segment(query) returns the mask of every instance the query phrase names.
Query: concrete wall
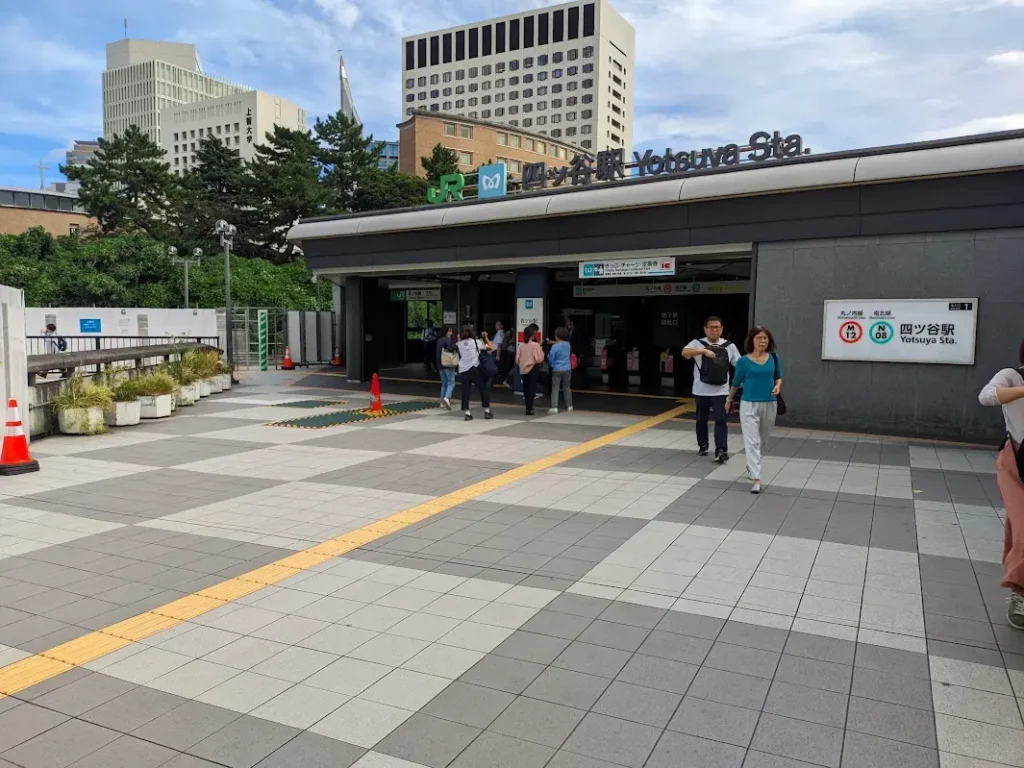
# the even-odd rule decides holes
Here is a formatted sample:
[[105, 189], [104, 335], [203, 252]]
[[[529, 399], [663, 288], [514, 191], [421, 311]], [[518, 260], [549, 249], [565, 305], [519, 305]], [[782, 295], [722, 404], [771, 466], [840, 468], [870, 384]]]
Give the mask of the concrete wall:
[[[786, 422], [843, 430], [862, 430], [998, 442], [1003, 432], [1000, 410], [979, 406], [977, 393], [999, 368], [1017, 365], [1017, 350], [1024, 333], [1024, 229], [900, 236], [863, 237], [766, 243], [758, 245], [754, 321], [772, 329], [786, 366], [785, 391], [790, 412]], [[978, 331], [975, 366], [840, 362], [820, 360], [824, 300], [829, 299], [897, 299], [967, 297], [979, 297]]]

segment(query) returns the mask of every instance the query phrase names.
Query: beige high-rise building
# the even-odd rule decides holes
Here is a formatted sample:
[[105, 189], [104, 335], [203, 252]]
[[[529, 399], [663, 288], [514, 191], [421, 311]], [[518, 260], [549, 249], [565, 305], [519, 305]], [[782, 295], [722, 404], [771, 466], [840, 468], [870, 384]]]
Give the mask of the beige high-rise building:
[[246, 160], [254, 157], [256, 145], [263, 143], [267, 133], [271, 133], [275, 125], [297, 130], [307, 130], [307, 116], [305, 111], [289, 101], [260, 91], [247, 91], [242, 93], [185, 105], [165, 107], [160, 113], [161, 133], [160, 144], [167, 154], [166, 158], [173, 172], [180, 173], [195, 164], [196, 153], [203, 138], [210, 137], [222, 142]]
[[195, 45], [190, 44], [130, 39], [123, 39], [106, 45], [106, 69], [102, 74], [103, 132], [106, 138], [122, 133], [131, 125], [136, 125], [156, 143], [161, 143], [160, 114], [165, 107], [196, 102], [247, 92], [249, 88], [203, 73]]
[[635, 30], [606, 0], [577, 1], [402, 38], [402, 112], [407, 118], [419, 109], [508, 124], [578, 145], [592, 153], [607, 149], [631, 150], [635, 60]]

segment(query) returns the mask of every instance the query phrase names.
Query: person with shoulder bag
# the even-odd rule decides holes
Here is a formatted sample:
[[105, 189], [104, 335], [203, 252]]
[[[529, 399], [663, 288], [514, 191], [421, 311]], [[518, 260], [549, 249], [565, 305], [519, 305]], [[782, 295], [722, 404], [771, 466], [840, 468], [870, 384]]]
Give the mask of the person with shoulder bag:
[[1001, 586], [1010, 590], [1008, 601], [1007, 620], [1011, 627], [1019, 630], [1024, 629], [1024, 448], [1024, 340], [1018, 350], [1019, 369], [1005, 368], [998, 372], [979, 394], [979, 401], [983, 406], [1001, 407], [1006, 429], [1006, 436], [996, 460], [997, 483], [1005, 510], [1003, 561], [1004, 571]]
[[533, 415], [539, 372], [545, 358], [544, 352], [537, 340], [539, 329], [536, 324], [531, 324], [524, 329], [524, 341], [517, 346], [516, 357], [516, 363], [522, 376], [526, 415]]
[[493, 419], [493, 413], [491, 412], [489, 390], [481, 369], [485, 358], [493, 359], [487, 352], [485, 347], [475, 336], [473, 329], [469, 326], [465, 326], [460, 334], [460, 339], [457, 346], [459, 355], [458, 369], [460, 377], [462, 401], [462, 409], [465, 415], [465, 420], [470, 422], [473, 418], [470, 408], [470, 391], [471, 385], [475, 384], [480, 392], [485, 419]]
[[453, 394], [456, 373], [460, 358], [454, 334], [453, 328], [449, 326], [445, 330], [443, 335], [437, 344], [437, 358], [436, 363], [441, 380], [441, 388], [440, 397], [441, 405], [449, 410], [453, 409], [450, 401]]
[[783, 381], [781, 363], [775, 351], [775, 341], [770, 331], [762, 326], [754, 326], [748, 334], [745, 344], [746, 355], [737, 362], [733, 381], [726, 403], [727, 409], [731, 409], [737, 391], [742, 389], [739, 410], [748, 477], [752, 482], [751, 493], [758, 494], [762, 491], [761, 475], [763, 454], [767, 447], [767, 441], [774, 426], [778, 414], [784, 411], [781, 390]]
[[713, 316], [707, 319], [704, 327], [705, 337], [691, 341], [682, 351], [683, 358], [694, 360], [693, 386], [692, 390], [696, 403], [696, 432], [699, 456], [707, 456], [709, 451], [709, 417], [714, 419], [715, 460], [722, 463], [728, 460], [728, 434], [726, 400], [728, 396], [731, 373], [740, 358], [740, 354], [735, 344], [722, 338], [723, 324], [720, 318]]

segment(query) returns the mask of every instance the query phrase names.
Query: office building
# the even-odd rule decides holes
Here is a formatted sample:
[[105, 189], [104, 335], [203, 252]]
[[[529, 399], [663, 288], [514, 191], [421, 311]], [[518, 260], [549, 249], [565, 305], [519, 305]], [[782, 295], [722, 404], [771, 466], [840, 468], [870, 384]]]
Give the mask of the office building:
[[409, 118], [417, 108], [502, 123], [577, 144], [592, 153], [607, 149], [631, 149], [635, 59], [635, 29], [605, 0], [564, 4], [402, 38], [402, 113]]
[[292, 102], [258, 91], [248, 91], [192, 104], [165, 107], [160, 114], [162, 129], [160, 144], [167, 154], [166, 159], [174, 172], [181, 173], [195, 163], [196, 153], [203, 138], [212, 137], [222, 142], [247, 161], [255, 155], [255, 147], [265, 141], [265, 136], [277, 125], [294, 130], [307, 130], [307, 113]]
[[405, 147], [398, 168], [403, 173], [427, 177], [419, 158], [430, 155], [437, 143], [456, 153], [460, 173], [475, 172], [480, 165], [504, 161], [511, 176], [519, 176], [525, 164], [543, 162], [550, 166], [565, 166], [581, 149], [567, 142], [559, 141], [535, 132], [485, 121], [441, 113], [415, 111], [412, 116], [399, 125], [401, 147]]
[[345, 63], [343, 56], [339, 53], [339, 72], [340, 94], [340, 109], [343, 115], [358, 124], [362, 124], [355, 106], [353, 97], [351, 91]]
[[[73, 149], [66, 151], [64, 167], [78, 167], [86, 165], [95, 155], [99, 148], [98, 140], [74, 140]], [[51, 182], [50, 188], [54, 191], [76, 194], [81, 186], [79, 182], [67, 181]]]
[[160, 116], [163, 108], [239, 94], [251, 89], [204, 73], [194, 44], [125, 39], [106, 44], [106, 69], [102, 75], [103, 135], [107, 138], [123, 133], [131, 125], [136, 125], [156, 143], [161, 144]]
[[383, 171], [387, 171], [393, 166], [399, 166], [400, 150], [400, 143], [397, 141], [384, 141], [382, 148], [382, 154], [378, 161], [378, 168]]

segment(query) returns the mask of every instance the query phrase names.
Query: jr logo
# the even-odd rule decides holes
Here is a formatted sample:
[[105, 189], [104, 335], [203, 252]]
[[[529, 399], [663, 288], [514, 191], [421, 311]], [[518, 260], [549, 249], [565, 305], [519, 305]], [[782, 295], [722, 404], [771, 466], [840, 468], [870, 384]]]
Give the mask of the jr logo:
[[427, 194], [427, 198], [428, 202], [433, 204], [445, 202], [449, 200], [458, 200], [460, 201], [464, 199], [462, 192], [465, 185], [465, 178], [463, 174], [459, 173], [442, 175], [439, 181], [439, 187], [428, 187]]

